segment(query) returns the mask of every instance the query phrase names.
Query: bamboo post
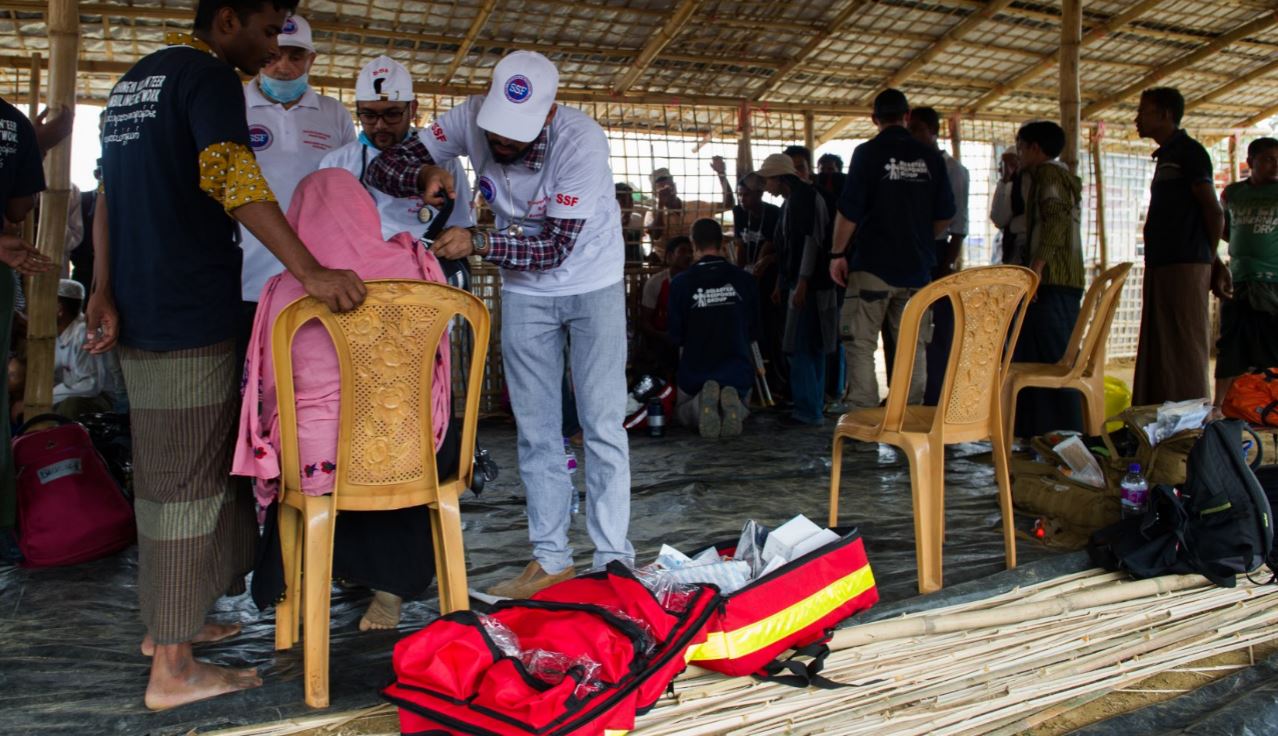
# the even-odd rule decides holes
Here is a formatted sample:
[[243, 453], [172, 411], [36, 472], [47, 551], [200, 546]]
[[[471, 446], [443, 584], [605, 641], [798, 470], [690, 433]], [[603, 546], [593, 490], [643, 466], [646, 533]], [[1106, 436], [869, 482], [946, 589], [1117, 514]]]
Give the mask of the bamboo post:
[[814, 113], [812, 110], [805, 110], [803, 114], [804, 124], [804, 144], [810, 152], [814, 153], [816, 148]]
[[1239, 137], [1237, 133], [1228, 136], [1229, 182], [1233, 183], [1237, 181], [1239, 176], [1239, 170], [1238, 149]]
[[[29, 315], [28, 338], [28, 378], [25, 394], [26, 416], [30, 417], [51, 410], [54, 373], [54, 349], [57, 336], [56, 313], [56, 296], [60, 270], [32, 277], [28, 301]], [[48, 100], [50, 115], [67, 114], [74, 110], [79, 29], [78, 0], [50, 0], [48, 15], [49, 43], [50, 52]], [[42, 193], [36, 247], [56, 264], [63, 262], [70, 187], [71, 140], [69, 136], [48, 152], [45, 160], [46, 191]]]
[[749, 102], [744, 100], [740, 103], [739, 112], [739, 129], [737, 161], [736, 167], [738, 179], [754, 170], [752, 159], [752, 129]]
[[[42, 62], [42, 55], [38, 52], [34, 52], [31, 58], [28, 98], [28, 117], [31, 121], [36, 119], [39, 109]], [[35, 224], [34, 213], [29, 213], [22, 224], [22, 238], [31, 243], [35, 236]], [[30, 288], [28, 279], [26, 288]]]
[[1081, 105], [1079, 79], [1079, 69], [1082, 29], [1082, 0], [1062, 0], [1062, 15], [1060, 57], [1060, 101], [1061, 125], [1067, 137], [1061, 159], [1073, 173], [1077, 174], [1080, 142], [1080, 117]]
[[948, 119], [951, 149], [951, 155], [957, 161], [962, 162], [961, 147], [962, 135], [960, 117], [956, 113]]
[[1100, 272], [1104, 272], [1108, 267], [1107, 233], [1105, 215], [1105, 189], [1101, 142], [1104, 132], [1103, 124], [1098, 123], [1097, 127], [1092, 129], [1090, 135], [1090, 151], [1092, 160], [1094, 185], [1096, 194], [1096, 223], [1098, 242], [1098, 256]]

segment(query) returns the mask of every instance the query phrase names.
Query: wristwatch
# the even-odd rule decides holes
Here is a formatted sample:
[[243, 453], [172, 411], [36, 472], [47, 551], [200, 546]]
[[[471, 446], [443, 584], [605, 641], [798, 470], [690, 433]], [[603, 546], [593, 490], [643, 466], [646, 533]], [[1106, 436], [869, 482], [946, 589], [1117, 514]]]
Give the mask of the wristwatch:
[[482, 257], [486, 255], [490, 246], [488, 239], [487, 234], [479, 229], [471, 230], [471, 238], [472, 248], [475, 254]]

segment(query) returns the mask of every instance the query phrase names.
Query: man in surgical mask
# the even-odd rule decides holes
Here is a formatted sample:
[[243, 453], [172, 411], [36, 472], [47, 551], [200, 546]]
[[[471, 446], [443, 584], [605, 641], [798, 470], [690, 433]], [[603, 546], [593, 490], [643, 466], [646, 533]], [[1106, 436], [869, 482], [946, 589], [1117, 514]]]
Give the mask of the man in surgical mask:
[[[250, 144], [260, 167], [281, 208], [287, 212], [293, 192], [300, 180], [317, 169], [326, 154], [356, 140], [356, 134], [351, 115], [338, 100], [319, 94], [309, 86], [308, 74], [316, 56], [311, 27], [302, 16], [294, 15], [287, 19], [277, 38], [279, 51], [244, 88]], [[243, 305], [237, 344], [242, 359], [262, 287], [268, 279], [283, 270], [282, 264], [247, 229], [240, 227], [243, 258], [241, 283]]]

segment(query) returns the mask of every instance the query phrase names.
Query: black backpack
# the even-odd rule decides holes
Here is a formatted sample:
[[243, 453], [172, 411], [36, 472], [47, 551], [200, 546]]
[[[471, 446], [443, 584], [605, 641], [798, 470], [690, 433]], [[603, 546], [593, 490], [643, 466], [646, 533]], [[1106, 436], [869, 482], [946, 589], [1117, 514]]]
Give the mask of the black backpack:
[[1159, 484], [1151, 490], [1148, 508], [1144, 516], [1124, 520], [1094, 533], [1088, 548], [1093, 562], [1109, 570], [1127, 570], [1137, 579], [1169, 574], [1199, 573], [1222, 587], [1234, 587], [1236, 574], [1247, 574], [1268, 563], [1275, 575], [1274, 538], [1269, 500], [1242, 453], [1242, 423], [1236, 420], [1224, 420], [1210, 423], [1189, 454], [1186, 481], [1179, 495], [1173, 488]]

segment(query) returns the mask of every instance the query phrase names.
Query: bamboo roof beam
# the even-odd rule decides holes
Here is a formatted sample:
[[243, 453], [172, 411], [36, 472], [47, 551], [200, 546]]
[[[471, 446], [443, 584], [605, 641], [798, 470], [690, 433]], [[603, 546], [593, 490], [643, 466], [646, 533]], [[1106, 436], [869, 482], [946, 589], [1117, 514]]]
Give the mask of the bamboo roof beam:
[[1185, 107], [1186, 111], [1202, 106], [1214, 100], [1229, 94], [1246, 85], [1272, 74], [1278, 70], [1278, 61], [1273, 61], [1243, 75], [1226, 84], [1217, 87], [1191, 101], [1187, 101]]
[[[995, 100], [1020, 87], [1051, 69], [1057, 63], [1058, 51], [1054, 50], [1041, 56], [1039, 61], [1012, 79], [997, 86], [977, 100], [970, 108], [970, 112], [978, 112]], [[1141, 0], [1127, 10], [1112, 17], [1105, 24], [1094, 27], [1085, 33], [1080, 42], [1083, 47], [1118, 30], [1158, 5], [1165, 0]]]
[[791, 57], [789, 61], [781, 65], [753, 94], [756, 99], [760, 99], [775, 88], [787, 77], [807, 60], [813, 53], [837, 34], [852, 16], [867, 4], [867, 0], [850, 0], [829, 22], [822, 31], [813, 37]]
[[666, 21], [650, 38], [638, 55], [630, 68], [619, 76], [613, 87], [613, 92], [618, 95], [626, 93], [629, 89], [643, 74], [662, 52], [687, 25], [693, 15], [704, 0], [681, 0]]
[[1250, 128], [1268, 120], [1273, 117], [1278, 115], [1278, 104], [1266, 109], [1251, 117], [1239, 122], [1237, 125], [1240, 128]]
[[1143, 78], [1111, 95], [1087, 106], [1082, 112], [1083, 118], [1090, 118], [1097, 113], [1122, 101], [1163, 79], [1196, 63], [1241, 39], [1272, 27], [1278, 23], [1278, 11], [1269, 11], [1263, 15], [1228, 32], [1217, 37], [1213, 41], [1190, 53], [1161, 66], [1157, 67]]
[[444, 84], [450, 83], [469, 53], [478, 36], [491, 14], [496, 4], [496, 0], [485, 0], [478, 9], [477, 13], [468, 30], [458, 47], [451, 62], [439, 79]]

